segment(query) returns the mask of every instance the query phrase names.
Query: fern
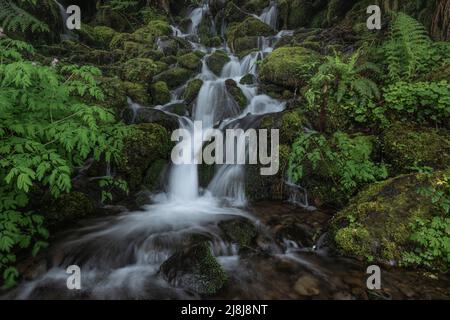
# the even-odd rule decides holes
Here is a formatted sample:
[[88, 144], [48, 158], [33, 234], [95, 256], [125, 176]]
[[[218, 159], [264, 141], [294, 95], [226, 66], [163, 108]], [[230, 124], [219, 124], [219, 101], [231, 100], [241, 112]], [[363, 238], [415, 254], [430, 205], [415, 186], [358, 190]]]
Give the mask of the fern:
[[384, 44], [383, 49], [386, 56], [389, 80], [394, 81], [412, 79], [415, 75], [424, 73], [431, 68], [434, 60], [430, 58], [433, 56], [434, 50], [431, 40], [427, 34], [425, 27], [416, 20], [404, 13], [398, 13], [394, 18], [390, 31], [390, 36], [388, 41]]
[[24, 32], [30, 30], [33, 32], [49, 32], [50, 30], [46, 23], [38, 19], [20, 6], [21, 5], [26, 5], [35, 6], [38, 0], [20, 0], [19, 5], [10, 0], [0, 0], [0, 23], [2, 27], [6, 30], [13, 31], [20, 31]]

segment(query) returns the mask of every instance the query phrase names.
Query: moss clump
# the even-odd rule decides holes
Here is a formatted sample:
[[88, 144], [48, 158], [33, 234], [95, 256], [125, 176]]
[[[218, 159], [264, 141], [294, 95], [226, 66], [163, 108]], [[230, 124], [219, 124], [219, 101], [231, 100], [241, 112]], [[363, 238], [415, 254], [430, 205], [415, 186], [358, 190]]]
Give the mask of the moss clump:
[[193, 73], [192, 71], [184, 68], [176, 67], [171, 69], [170, 69], [158, 75], [155, 79], [155, 80], [159, 81], [163, 81], [167, 83], [167, 84], [170, 89], [174, 89], [184, 84], [185, 83], [192, 77]]
[[158, 67], [156, 63], [153, 60], [144, 58], [135, 58], [127, 61], [122, 67], [122, 75], [123, 79], [132, 82], [138, 82], [146, 84], [152, 80], [153, 76], [157, 73]]
[[238, 244], [241, 249], [251, 246], [257, 234], [256, 228], [252, 222], [245, 218], [238, 218], [236, 219], [228, 220], [219, 222], [218, 226], [222, 231], [228, 240]]
[[149, 96], [146, 88], [142, 84], [123, 81], [116, 77], [101, 77], [97, 80], [104, 94], [105, 99], [98, 103], [103, 106], [114, 109], [114, 110], [118, 117], [121, 117], [124, 109], [128, 108], [127, 97], [129, 97], [134, 101], [141, 104], [145, 105], [149, 103]]
[[228, 280], [228, 276], [212, 254], [210, 246], [207, 242], [202, 242], [189, 246], [183, 250], [179, 250], [161, 265], [160, 270], [167, 280], [179, 287], [191, 290], [202, 295], [211, 295], [216, 293], [225, 285]]
[[228, 92], [233, 98], [238, 105], [239, 107], [243, 108], [247, 106], [248, 102], [246, 97], [235, 81], [231, 79], [227, 79], [225, 83]]
[[261, 80], [285, 87], [295, 88], [304, 84], [313, 74], [320, 61], [320, 58], [318, 54], [312, 50], [301, 47], [282, 47], [273, 51], [273, 53], [263, 60], [260, 72]]
[[396, 173], [405, 173], [411, 171], [411, 167], [422, 166], [428, 166], [437, 169], [443, 169], [450, 165], [450, 135], [448, 131], [431, 128], [419, 127], [407, 123], [397, 122], [384, 132], [383, 139], [383, 147], [384, 155], [387, 160], [392, 166], [392, 170]]
[[227, 63], [231, 60], [230, 59], [226, 53], [227, 52], [225, 52], [221, 50], [217, 50], [206, 59], [206, 63], [209, 69], [214, 73], [219, 76], [221, 75], [222, 70], [226, 63]]
[[194, 71], [198, 71], [201, 67], [201, 57], [197, 54], [194, 52], [192, 52], [178, 57], [178, 63], [183, 67], [190, 70]]
[[151, 85], [151, 87], [152, 101], [154, 105], [163, 105], [168, 103], [171, 99], [171, 94], [169, 89], [166, 83], [162, 81], [159, 81]]
[[401, 259], [403, 253], [409, 249], [409, 241], [412, 231], [412, 224], [418, 218], [429, 218], [432, 214], [432, 203], [418, 192], [419, 188], [435, 185], [442, 173], [438, 172], [431, 177], [420, 174], [405, 175], [370, 185], [353, 198], [348, 206], [341, 211], [331, 220], [331, 232], [338, 251], [344, 254], [360, 257], [369, 261], [391, 262], [398, 263]]
[[248, 75], [243, 76], [240, 81], [240, 84], [245, 85], [250, 85], [255, 84], [256, 80], [254, 75], [250, 74], [246, 74]]
[[260, 20], [254, 17], [247, 17], [245, 20], [239, 23], [235, 23], [230, 25], [227, 30], [226, 33], [227, 40], [230, 46], [231, 46], [237, 38], [249, 36], [267, 36], [274, 35], [275, 31], [271, 27]]
[[125, 139], [122, 153], [122, 157], [119, 166], [119, 175], [128, 183], [130, 190], [135, 190], [141, 185], [147, 170], [157, 159], [167, 159], [172, 146], [167, 130], [163, 127], [157, 124], [148, 123], [133, 126], [136, 130], [133, 133]]
[[283, 114], [282, 119], [282, 124], [280, 128], [280, 143], [291, 145], [298, 136], [304, 129], [305, 122], [302, 116], [296, 111], [288, 112]]
[[189, 81], [183, 94], [183, 99], [185, 100], [187, 104], [191, 104], [197, 97], [200, 90], [204, 82], [200, 79], [194, 79], [190, 81]]
[[49, 224], [55, 224], [59, 223], [72, 222], [93, 214], [95, 209], [94, 204], [89, 196], [85, 194], [80, 192], [75, 191], [66, 194], [60, 195], [62, 196], [55, 200], [53, 202], [46, 211], [47, 213], [46, 217]]

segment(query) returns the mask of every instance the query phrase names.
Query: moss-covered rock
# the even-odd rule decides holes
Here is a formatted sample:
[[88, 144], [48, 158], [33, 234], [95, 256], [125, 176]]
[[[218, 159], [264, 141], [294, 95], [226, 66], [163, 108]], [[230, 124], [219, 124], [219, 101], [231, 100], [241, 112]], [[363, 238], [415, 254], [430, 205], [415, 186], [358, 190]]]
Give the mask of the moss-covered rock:
[[214, 257], [211, 251], [210, 245], [206, 242], [200, 242], [177, 252], [161, 265], [160, 271], [169, 282], [178, 287], [191, 290], [199, 294], [208, 296], [213, 294], [220, 290], [225, 285], [228, 280], [228, 276]]
[[163, 37], [159, 37], [158, 44], [158, 48], [167, 56], [173, 55], [174, 56], [180, 55], [180, 52], [183, 52], [188, 53], [191, 49], [192, 51], [192, 45], [187, 40], [180, 38], [172, 36], [161, 36]]
[[166, 129], [158, 124], [150, 123], [146, 124], [141, 124], [133, 126], [136, 129], [133, 133], [125, 139], [122, 153], [122, 157], [119, 163], [119, 176], [128, 182], [130, 190], [137, 190], [142, 183], [146, 172], [151, 165], [158, 159], [167, 159], [172, 146], [169, 135]]
[[254, 224], [249, 220], [245, 218], [237, 218], [235, 219], [226, 220], [219, 222], [218, 226], [224, 234], [225, 239], [237, 244], [241, 250], [246, 248], [251, 247], [257, 235], [257, 230]]
[[225, 82], [226, 87], [229, 94], [233, 97], [234, 101], [238, 104], [239, 107], [243, 108], [247, 106], [248, 102], [246, 97], [235, 81], [231, 79], [227, 79]]
[[169, 89], [167, 85], [164, 81], [159, 81], [151, 85], [151, 89], [152, 101], [154, 105], [164, 105], [171, 101], [171, 94]]
[[245, 85], [251, 85], [255, 84], [256, 80], [255, 76], [251, 74], [246, 74], [248, 75], [243, 76], [240, 81], [240, 84]]
[[174, 89], [182, 85], [188, 81], [193, 75], [194, 73], [190, 70], [183, 68], [179, 67], [175, 67], [163, 72], [154, 78], [154, 80], [159, 81], [165, 81], [170, 89]]
[[251, 36], [270, 36], [276, 33], [271, 27], [260, 20], [254, 17], [250, 16], [240, 23], [236, 23], [232, 24], [227, 28], [226, 33], [227, 39], [229, 43], [233, 43], [234, 40], [240, 37]]
[[371, 262], [385, 262], [398, 263], [401, 259], [403, 253], [409, 249], [409, 241], [412, 231], [412, 224], [418, 218], [429, 218], [432, 214], [432, 204], [430, 200], [419, 194], [419, 189], [436, 184], [443, 172], [439, 172], [430, 177], [422, 174], [404, 175], [381, 182], [375, 183], [367, 187], [351, 200], [350, 204], [336, 215], [331, 221], [331, 233], [337, 248], [342, 254], [356, 256]]
[[95, 206], [91, 198], [87, 195], [78, 191], [74, 191], [69, 193], [61, 195], [58, 199], [54, 200], [50, 206], [46, 210], [46, 220], [50, 225], [69, 222], [73, 222], [93, 214], [95, 210]]
[[206, 59], [206, 63], [209, 69], [219, 77], [222, 71], [222, 70], [226, 63], [227, 63], [231, 60], [230, 59], [226, 53], [227, 52], [225, 52], [221, 50], [217, 50]]
[[285, 87], [295, 88], [301, 86], [312, 76], [320, 61], [320, 56], [314, 51], [301, 47], [283, 47], [275, 50], [268, 57], [263, 60], [260, 72], [260, 76], [262, 81], [270, 82]]
[[158, 70], [158, 66], [153, 60], [144, 58], [135, 58], [127, 61], [122, 67], [122, 78], [127, 81], [134, 82], [138, 82], [146, 84], [151, 81], [154, 76]]
[[282, 120], [282, 124], [280, 128], [280, 142], [284, 144], [291, 145], [294, 141], [304, 129], [305, 124], [305, 120], [298, 111], [287, 112], [283, 113]]
[[164, 170], [166, 166], [167, 162], [165, 159], [157, 159], [157, 160], [153, 162], [147, 170], [144, 176], [142, 184], [150, 191], [152, 192], [159, 191], [161, 186], [161, 175]]
[[201, 57], [197, 54], [194, 52], [192, 52], [178, 57], [178, 63], [183, 67], [190, 70], [195, 71], [199, 71], [201, 67], [202, 63], [201, 62]]
[[200, 79], [193, 79], [187, 83], [185, 90], [183, 94], [183, 98], [186, 102], [187, 104], [191, 104], [197, 97], [200, 90], [204, 82]]
[[450, 164], [450, 134], [448, 131], [425, 127], [418, 127], [411, 124], [401, 122], [397, 122], [385, 131], [383, 135], [383, 150], [386, 161], [392, 165], [392, 170], [395, 174], [410, 172], [412, 167], [423, 166], [428, 166], [437, 169], [446, 169]]

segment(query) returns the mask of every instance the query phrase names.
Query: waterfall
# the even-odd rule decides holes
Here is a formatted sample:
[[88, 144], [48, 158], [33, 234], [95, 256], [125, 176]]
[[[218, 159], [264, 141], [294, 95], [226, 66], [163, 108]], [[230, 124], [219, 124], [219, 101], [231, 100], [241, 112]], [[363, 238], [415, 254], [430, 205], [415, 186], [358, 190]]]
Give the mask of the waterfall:
[[57, 5], [59, 9], [60, 14], [63, 28], [63, 32], [60, 36], [62, 41], [63, 40], [76, 40], [79, 38], [78, 37], [73, 31], [69, 30], [66, 23], [69, 17], [69, 16], [66, 9], [61, 3], [56, 0], [54, 0]]
[[278, 9], [275, 1], [272, 1], [269, 7], [268, 7], [264, 9], [262, 14], [258, 17], [261, 21], [272, 27], [272, 28], [276, 30], [277, 28]]

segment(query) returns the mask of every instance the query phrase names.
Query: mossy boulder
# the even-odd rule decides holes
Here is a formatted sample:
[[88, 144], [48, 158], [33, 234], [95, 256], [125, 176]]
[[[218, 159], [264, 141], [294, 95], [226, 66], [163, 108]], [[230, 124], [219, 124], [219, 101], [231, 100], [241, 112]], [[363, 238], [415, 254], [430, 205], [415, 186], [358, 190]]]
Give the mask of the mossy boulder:
[[153, 192], [161, 190], [161, 175], [165, 168], [168, 162], [164, 159], [157, 159], [157, 160], [153, 162], [147, 170], [144, 176], [142, 184], [146, 188], [150, 191]]
[[230, 241], [239, 245], [240, 250], [251, 247], [257, 235], [257, 230], [254, 224], [249, 219], [245, 218], [236, 218], [234, 219], [226, 220], [219, 222], [218, 226], [223, 233], [226, 240]]
[[203, 84], [203, 81], [200, 79], [193, 79], [188, 82], [186, 86], [185, 90], [183, 94], [183, 99], [185, 100], [187, 104], [191, 104], [196, 99]]
[[248, 104], [248, 102], [246, 97], [239, 86], [237, 84], [233, 79], [226, 79], [225, 83], [228, 93], [232, 96], [234, 100], [240, 108], [245, 108]]
[[171, 101], [171, 94], [169, 89], [167, 85], [164, 81], [159, 81], [151, 85], [151, 89], [152, 101], [154, 105], [164, 105]]
[[58, 199], [54, 200], [46, 211], [46, 218], [47, 222], [51, 225], [62, 223], [73, 222], [91, 215], [95, 212], [95, 205], [92, 199], [87, 195], [81, 192], [75, 191], [69, 193], [61, 195]]
[[129, 186], [130, 190], [137, 190], [143, 182], [146, 172], [155, 161], [159, 159], [168, 159], [172, 145], [167, 130], [158, 124], [150, 123], [136, 125], [134, 127], [135, 129], [133, 133], [125, 139], [121, 158], [118, 169], [120, 177], [127, 181]]
[[245, 85], [252, 85], [256, 83], [256, 79], [254, 75], [250, 74], [246, 74], [248, 75], [243, 76], [240, 81], [240, 84]]
[[216, 260], [211, 251], [210, 245], [206, 242], [201, 242], [185, 248], [176, 252], [160, 266], [160, 271], [167, 280], [172, 284], [178, 287], [191, 290], [201, 295], [209, 296], [215, 294], [225, 285], [228, 280], [228, 276], [221, 266]]
[[392, 171], [396, 173], [405, 173], [411, 171], [411, 167], [426, 166], [436, 169], [446, 169], [450, 164], [450, 134], [448, 131], [425, 127], [419, 127], [412, 124], [397, 122], [385, 131], [383, 135], [383, 150], [385, 159], [392, 167]]
[[182, 52], [187, 53], [193, 49], [191, 44], [187, 40], [180, 38], [172, 36], [163, 36], [158, 38], [158, 48], [165, 54], [163, 55], [169, 56], [171, 55], [176, 56], [180, 54], [180, 52]]
[[283, 47], [275, 50], [268, 57], [263, 60], [260, 71], [260, 80], [289, 88], [296, 88], [305, 84], [307, 80], [311, 77], [318, 66], [320, 62], [320, 56], [314, 51], [301, 47]]
[[229, 62], [230, 60], [229, 56], [224, 51], [220, 50], [217, 50], [209, 56], [206, 60], [206, 63], [209, 69], [219, 77], [225, 64]]
[[433, 211], [431, 200], [426, 198], [419, 193], [419, 189], [436, 185], [443, 172], [438, 172], [431, 176], [420, 174], [404, 175], [370, 185], [364, 189], [355, 197], [351, 201], [349, 205], [342, 210], [331, 220], [331, 233], [337, 249], [342, 254], [354, 256], [372, 262], [399, 263], [405, 250], [409, 250], [409, 240], [412, 233], [412, 224], [419, 218], [427, 219], [431, 217]]
[[193, 75], [193, 71], [183, 68], [179, 67], [175, 67], [165, 71], [158, 75], [153, 79], [156, 81], [165, 81], [170, 89], [174, 89], [182, 85], [188, 81]]
[[127, 61], [122, 67], [122, 78], [127, 81], [134, 82], [138, 82], [146, 84], [151, 81], [153, 77], [154, 77], [158, 70], [158, 66], [153, 60], [144, 58], [135, 58]]
[[202, 63], [201, 62], [201, 56], [200, 56], [194, 52], [192, 52], [178, 57], [178, 63], [183, 67], [190, 70], [195, 71], [199, 71], [201, 67]]
[[300, 133], [304, 131], [305, 121], [304, 117], [297, 111], [292, 111], [283, 113], [282, 118], [282, 123], [280, 129], [280, 142], [284, 144], [291, 145], [294, 141], [299, 135]]
[[78, 32], [82, 41], [92, 46], [96, 47], [109, 48], [111, 41], [118, 33], [118, 32], [111, 28], [106, 26], [97, 26], [93, 27], [84, 23], [81, 28]]
[[258, 49], [259, 37], [264, 36], [270, 36], [276, 33], [271, 27], [264, 23], [260, 20], [254, 17], [247, 17], [243, 22], [230, 24], [226, 32], [227, 42], [230, 48], [237, 54], [239, 54], [243, 52], [247, 52], [253, 49]]

